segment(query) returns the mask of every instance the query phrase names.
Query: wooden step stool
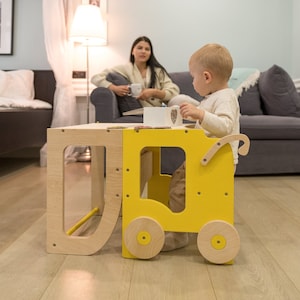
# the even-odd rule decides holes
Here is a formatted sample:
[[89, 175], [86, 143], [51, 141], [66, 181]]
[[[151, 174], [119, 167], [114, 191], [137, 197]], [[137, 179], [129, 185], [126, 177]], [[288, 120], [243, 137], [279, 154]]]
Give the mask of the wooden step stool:
[[[88, 124], [61, 128], [48, 128], [47, 211], [47, 252], [53, 253], [89, 255], [101, 250], [111, 235], [118, 219], [121, 205], [123, 202], [122, 231], [122, 255], [127, 258], [136, 258], [147, 259], [156, 256], [163, 247], [165, 231], [192, 232], [198, 233], [198, 249], [207, 260], [216, 263], [228, 263], [235, 257], [239, 249], [239, 236], [233, 225], [234, 219], [234, 170], [232, 152], [229, 143], [235, 140], [243, 140], [244, 144], [240, 149], [240, 154], [246, 155], [249, 147], [249, 140], [245, 135], [228, 136], [222, 139], [207, 138], [202, 130], [183, 127], [177, 127], [170, 129], [141, 129], [127, 123], [128, 128], [124, 129], [116, 124]], [[73, 236], [64, 231], [64, 151], [69, 145], [89, 145], [92, 150], [92, 190], [91, 213], [82, 220], [96, 213], [102, 213], [101, 222], [91, 236]], [[181, 147], [186, 153], [186, 209], [179, 213], [174, 213], [167, 207], [169, 184], [171, 177], [160, 173], [160, 147]], [[106, 183], [104, 189], [104, 148], [106, 152]]]

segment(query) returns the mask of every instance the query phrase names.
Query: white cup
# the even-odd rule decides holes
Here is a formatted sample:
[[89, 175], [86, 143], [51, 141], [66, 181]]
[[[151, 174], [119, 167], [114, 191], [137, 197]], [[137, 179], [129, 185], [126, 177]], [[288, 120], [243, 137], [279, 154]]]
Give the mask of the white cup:
[[129, 86], [129, 94], [127, 95], [134, 97], [135, 97], [139, 96], [142, 91], [142, 85], [139, 83], [134, 83], [130, 85]]

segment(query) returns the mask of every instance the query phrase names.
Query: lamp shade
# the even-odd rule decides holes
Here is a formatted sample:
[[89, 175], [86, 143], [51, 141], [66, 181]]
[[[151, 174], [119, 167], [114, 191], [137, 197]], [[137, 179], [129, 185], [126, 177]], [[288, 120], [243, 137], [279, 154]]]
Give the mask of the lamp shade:
[[70, 39], [76, 42], [79, 42], [86, 45], [105, 45], [106, 43], [105, 25], [101, 15], [100, 7], [93, 5], [86, 5], [79, 5], [76, 10], [71, 28], [70, 35]]

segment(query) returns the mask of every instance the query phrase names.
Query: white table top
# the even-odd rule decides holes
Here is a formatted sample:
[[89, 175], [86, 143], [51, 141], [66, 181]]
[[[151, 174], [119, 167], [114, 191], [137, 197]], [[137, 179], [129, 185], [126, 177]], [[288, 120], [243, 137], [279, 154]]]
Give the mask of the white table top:
[[142, 123], [91, 123], [89, 124], [85, 124], [69, 126], [62, 127], [50, 128], [47, 130], [70, 130], [86, 130], [93, 129], [91, 130], [98, 129], [106, 130], [109, 129], [125, 129], [130, 128], [135, 129], [133, 128], [144, 129], [142, 128], [149, 129], [185, 129], [189, 128], [190, 129], [194, 129], [189, 125], [185, 125], [170, 127], [154, 127], [146, 126]]

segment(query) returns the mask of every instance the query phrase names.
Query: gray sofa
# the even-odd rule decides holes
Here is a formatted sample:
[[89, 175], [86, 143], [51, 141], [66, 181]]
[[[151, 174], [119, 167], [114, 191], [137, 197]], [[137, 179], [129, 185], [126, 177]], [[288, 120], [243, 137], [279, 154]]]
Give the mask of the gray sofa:
[[[240, 120], [241, 132], [245, 134], [250, 138], [251, 144], [249, 153], [246, 157], [240, 156], [237, 168], [236, 175], [290, 174], [296, 173], [300, 173], [300, 96], [297, 92], [294, 84], [292, 80], [285, 70], [275, 64], [269, 69], [260, 73], [259, 77], [255, 84], [244, 90], [239, 97], [240, 108], [241, 112]], [[95, 106], [96, 120], [100, 122], [115, 123], [142, 122], [142, 116], [122, 116], [122, 111], [138, 108], [139, 106], [135, 100], [128, 97], [121, 99], [108, 89], [99, 87], [95, 89], [91, 95], [91, 102]], [[171, 174], [181, 163], [184, 159], [184, 153], [181, 149], [175, 148], [162, 148], [162, 173], [166, 173]], [[192, 78], [188, 72], [177, 72], [169, 74], [173, 80], [180, 88], [180, 92], [191, 96], [201, 101], [201, 97], [194, 91], [192, 84]], [[110, 79], [116, 84], [126, 84], [126, 80], [114, 75], [115, 77]]]

